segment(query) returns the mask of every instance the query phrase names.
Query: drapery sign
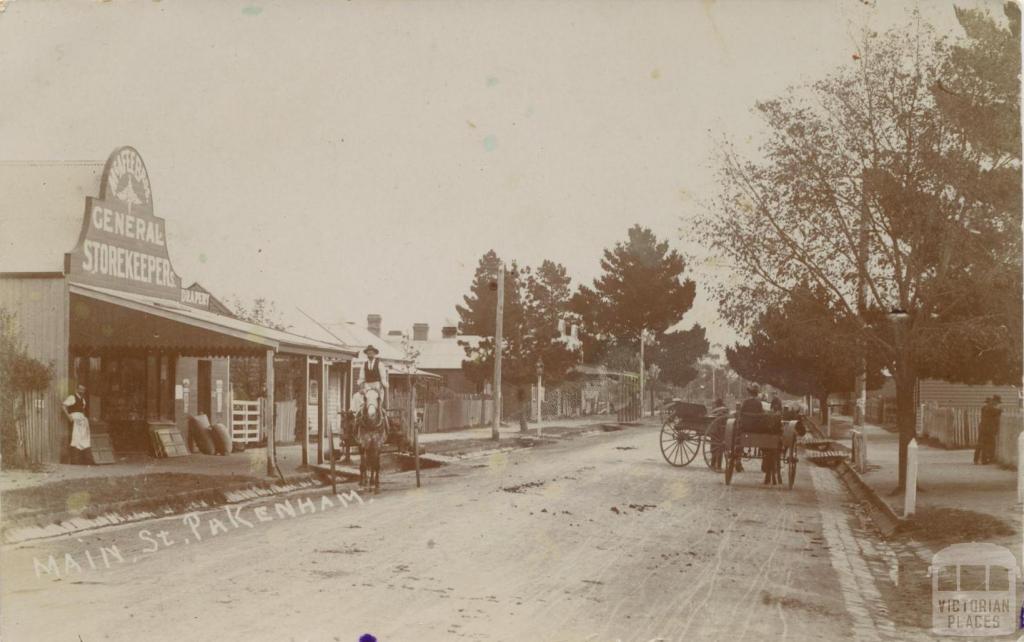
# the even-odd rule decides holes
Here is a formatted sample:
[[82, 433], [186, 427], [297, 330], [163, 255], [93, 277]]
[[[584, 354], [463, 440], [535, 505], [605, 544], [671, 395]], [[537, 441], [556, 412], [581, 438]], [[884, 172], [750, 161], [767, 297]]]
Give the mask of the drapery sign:
[[73, 282], [181, 301], [181, 281], [173, 268], [168, 255], [164, 220], [154, 215], [151, 188], [146, 168], [137, 151], [130, 147], [120, 147], [112, 153], [104, 168], [99, 198], [86, 198], [86, 209], [78, 244], [70, 255], [69, 276]]

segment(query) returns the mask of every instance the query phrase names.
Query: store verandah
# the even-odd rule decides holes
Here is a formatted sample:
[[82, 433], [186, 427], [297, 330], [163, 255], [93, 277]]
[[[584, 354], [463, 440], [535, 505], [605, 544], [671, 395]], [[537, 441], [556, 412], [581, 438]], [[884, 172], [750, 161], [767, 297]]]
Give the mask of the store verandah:
[[[211, 424], [224, 424], [239, 444], [267, 443], [266, 474], [276, 474], [276, 440], [291, 441], [295, 434], [282, 434], [291, 426], [304, 424], [316, 427], [315, 433], [321, 436], [346, 406], [352, 359], [358, 350], [258, 325], [169, 301], [73, 283], [70, 287], [70, 378], [87, 386], [90, 418], [98, 435], [108, 433], [118, 460], [144, 453], [154, 454], [153, 433], [157, 427], [176, 427], [187, 444], [196, 418], [204, 414]], [[256, 399], [236, 399], [232, 393], [229, 359], [244, 359], [259, 363], [263, 396]], [[305, 375], [287, 389], [294, 391], [291, 418], [278, 412], [284, 405], [275, 403], [276, 371], [301, 372], [305, 365]], [[308, 463], [312, 455], [308, 440], [301, 440], [300, 465]], [[316, 461], [323, 462], [325, 443], [316, 439]]]

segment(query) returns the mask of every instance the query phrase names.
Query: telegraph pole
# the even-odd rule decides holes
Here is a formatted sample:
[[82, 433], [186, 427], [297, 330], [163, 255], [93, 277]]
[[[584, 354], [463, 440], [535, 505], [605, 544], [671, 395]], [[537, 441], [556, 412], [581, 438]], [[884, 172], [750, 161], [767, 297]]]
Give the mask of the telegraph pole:
[[[859, 231], [857, 258], [858, 264], [857, 297], [857, 313], [862, 327], [866, 310], [866, 284], [868, 233], [867, 225], [868, 219], [866, 188], [864, 182], [864, 175], [862, 171], [862, 199], [859, 226]], [[856, 428], [863, 430], [866, 408], [866, 358], [865, 353], [866, 347], [863, 335], [859, 337], [860, 347], [859, 361], [855, 381], [855, 406], [853, 422]]]
[[498, 268], [497, 287], [496, 325], [495, 332], [495, 348], [493, 392], [494, 408], [491, 440], [498, 440], [502, 405], [501, 380], [503, 337], [503, 315], [504, 283], [505, 272], [503, 263], [499, 262]]
[[640, 416], [642, 419], [644, 415], [643, 408], [644, 393], [645, 381], [645, 376], [644, 372], [645, 368], [644, 361], [644, 347], [645, 341], [646, 329], [645, 327], [641, 329], [640, 336], [640, 375], [639, 380], [640, 404]]

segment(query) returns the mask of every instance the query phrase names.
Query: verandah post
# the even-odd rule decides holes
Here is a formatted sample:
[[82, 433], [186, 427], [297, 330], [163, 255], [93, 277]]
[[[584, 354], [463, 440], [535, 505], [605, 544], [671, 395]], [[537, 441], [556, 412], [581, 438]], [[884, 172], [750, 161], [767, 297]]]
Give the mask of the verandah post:
[[269, 348], [266, 352], [266, 405], [267, 409], [265, 414], [267, 423], [267, 475], [272, 477], [276, 475], [275, 416], [274, 373], [274, 363], [275, 351]]

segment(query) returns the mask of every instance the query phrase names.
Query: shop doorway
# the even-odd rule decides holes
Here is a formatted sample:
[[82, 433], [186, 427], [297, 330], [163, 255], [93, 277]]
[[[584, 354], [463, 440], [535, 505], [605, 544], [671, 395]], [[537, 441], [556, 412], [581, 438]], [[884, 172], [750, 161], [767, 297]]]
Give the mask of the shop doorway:
[[198, 360], [197, 383], [197, 408], [199, 414], [205, 414], [212, 424], [214, 420], [212, 413], [212, 395], [211, 374], [212, 362], [209, 360]]

